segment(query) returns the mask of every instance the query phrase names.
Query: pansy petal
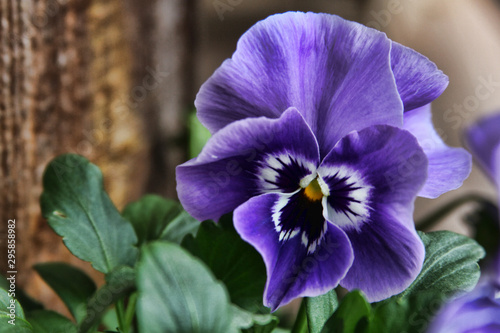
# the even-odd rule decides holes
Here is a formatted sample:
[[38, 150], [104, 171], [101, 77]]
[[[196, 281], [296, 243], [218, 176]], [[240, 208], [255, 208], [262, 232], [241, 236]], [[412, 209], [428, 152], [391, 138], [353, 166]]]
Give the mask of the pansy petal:
[[497, 191], [499, 198], [499, 206], [497, 207], [500, 207], [500, 143], [495, 150], [493, 154], [493, 159], [492, 163], [493, 169], [493, 174], [492, 176], [496, 183], [497, 187]]
[[356, 289], [362, 290], [370, 302], [379, 301], [400, 293], [410, 285], [420, 272], [425, 255], [425, 248], [414, 228], [408, 227], [401, 222], [399, 216], [391, 212], [378, 212], [373, 214], [369, 223], [365, 223], [360, 230], [353, 229], [346, 231], [353, 248], [355, 260], [345, 278], [341, 281], [341, 285], [349, 290]]
[[320, 295], [336, 287], [345, 274], [353, 259], [351, 246], [344, 232], [335, 226], [329, 223], [323, 239], [312, 253], [307, 253], [307, 248], [303, 246], [300, 233], [284, 242], [280, 241], [279, 232], [276, 231], [272, 216], [276, 207], [287, 195], [272, 193], [252, 198], [234, 211], [234, 226], [243, 239], [253, 245], [262, 256], [266, 265], [267, 275], [267, 280], [264, 298], [264, 304], [274, 310], [298, 297], [306, 296], [311, 297]]
[[[371, 210], [375, 210], [375, 205], [390, 206], [401, 214], [401, 219], [408, 226], [413, 226], [412, 216], [414, 200], [426, 180], [428, 162], [426, 156], [415, 137], [406, 130], [384, 125], [376, 125], [358, 132], [353, 132], [343, 138], [324, 159], [317, 171], [330, 190], [329, 200], [335, 200], [337, 191], [343, 190], [336, 188], [338, 182], [345, 179], [348, 184], [353, 183], [354, 190], [349, 186], [356, 196], [363, 196], [370, 204]], [[369, 188], [362, 193], [356, 192], [358, 187]]]
[[446, 192], [453, 190], [461, 186], [470, 173], [472, 165], [470, 154], [465, 149], [452, 147], [447, 146], [436, 132], [433, 126], [430, 104], [413, 110], [404, 114], [404, 123], [403, 128], [412, 133], [417, 139], [420, 145], [426, 154], [429, 162], [428, 169], [428, 177], [424, 186], [420, 191], [419, 196], [429, 198], [435, 198]]
[[430, 325], [428, 331], [430, 333], [439, 333], [452, 332], [456, 333], [493, 332], [500, 332], [500, 299], [494, 299], [497, 292], [497, 287], [489, 284], [478, 285], [472, 292], [452, 300], [440, 310]]
[[331, 222], [338, 225], [347, 233], [354, 251], [354, 262], [341, 285], [349, 289], [361, 289], [370, 301], [379, 301], [402, 291], [411, 284], [420, 271], [424, 257], [424, 247], [415, 230], [412, 216], [415, 199], [426, 178], [427, 162], [425, 155], [414, 136], [407, 131], [389, 126], [373, 126], [359, 132], [353, 132], [340, 141], [321, 164], [318, 173], [328, 188], [326, 216]]
[[397, 88], [403, 102], [405, 112], [425, 105], [434, 100], [442, 94], [448, 85], [449, 81], [447, 76], [432, 62], [426, 57], [409, 48], [402, 45], [396, 42], [392, 42], [391, 57], [391, 66], [393, 70]]
[[339, 139], [353, 130], [359, 130], [374, 124], [387, 124], [401, 127], [403, 106], [397, 90], [390, 64], [390, 54], [391, 42], [384, 34], [354, 22], [347, 21], [337, 16], [325, 14], [290, 12], [274, 15], [257, 23], [242, 36], [231, 59], [227, 60], [200, 89], [195, 102], [200, 120], [211, 132], [215, 132], [233, 121], [244, 118], [262, 116], [276, 118], [289, 107], [295, 107], [302, 113], [318, 139], [322, 156], [326, 155]]
[[467, 143], [474, 155], [482, 166], [487, 172], [491, 178], [496, 180], [498, 185], [500, 186], [500, 114], [485, 117], [485, 118], [473, 125], [467, 130], [466, 135]]
[[[290, 107], [279, 119], [256, 118], [241, 120], [230, 125], [215, 134], [208, 142], [198, 157], [177, 167], [176, 172], [178, 196], [185, 209], [194, 217], [200, 220], [211, 219], [218, 220], [222, 215], [231, 211], [254, 195], [260, 194], [261, 187], [266, 185], [265, 180], [279, 182], [282, 190], [292, 186], [291, 192], [299, 188], [299, 182], [301, 178], [314, 171], [319, 161], [318, 145], [310, 129], [298, 111]], [[284, 168], [293, 163], [297, 164], [295, 169], [286, 169], [280, 176], [290, 176], [281, 180], [272, 172], [280, 166]], [[266, 163], [272, 164], [267, 169], [262, 166]], [[295, 185], [290, 183], [295, 180]]]

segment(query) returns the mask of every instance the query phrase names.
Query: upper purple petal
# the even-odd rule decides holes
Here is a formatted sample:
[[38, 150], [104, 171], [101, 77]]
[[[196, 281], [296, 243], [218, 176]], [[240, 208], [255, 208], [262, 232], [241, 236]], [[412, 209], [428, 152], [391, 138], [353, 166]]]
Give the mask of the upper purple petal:
[[[178, 166], [176, 170], [177, 192], [180, 200], [186, 211], [199, 220], [211, 219], [218, 220], [222, 215], [230, 212], [253, 196], [261, 193], [259, 173], [268, 155], [277, 156], [284, 154], [303, 159], [316, 167], [319, 163], [319, 157], [318, 146], [313, 134], [298, 111], [292, 108], [284, 113], [279, 119], [257, 118], [241, 120], [231, 124], [215, 134], [208, 142], [198, 157]], [[298, 169], [297, 181], [296, 185], [292, 190], [298, 189], [300, 180], [308, 170]]]
[[296, 107], [302, 114], [316, 135], [322, 156], [326, 155], [338, 140], [353, 130], [359, 130], [375, 124], [386, 124], [401, 127], [403, 106], [397, 90], [390, 59], [391, 42], [384, 34], [354, 22], [347, 21], [337, 16], [325, 14], [290, 12], [272, 16], [256, 24], [241, 37], [232, 58], [225, 61], [200, 89], [195, 102], [200, 120], [213, 134], [231, 122], [242, 118], [262, 116], [276, 118], [289, 107]]
[[409, 48], [402, 45], [396, 42], [392, 42], [391, 57], [391, 65], [394, 75], [398, 91], [403, 102], [405, 112], [426, 105], [441, 95], [448, 85], [449, 81], [447, 76], [432, 62], [426, 57]]
[[244, 240], [253, 245], [262, 256], [266, 265], [267, 275], [266, 289], [264, 295], [264, 304], [273, 310], [288, 303], [295, 298], [304, 296], [311, 297], [320, 295], [336, 287], [351, 264], [353, 259], [351, 246], [344, 232], [328, 222], [324, 237], [313, 253], [308, 253], [306, 247], [303, 246], [300, 233], [284, 242], [280, 241], [279, 237], [280, 233], [276, 231], [272, 217], [278, 202], [285, 194], [268, 193], [251, 199], [236, 209], [233, 216], [235, 228]]
[[470, 173], [472, 164], [471, 157], [469, 153], [462, 148], [456, 148], [447, 146], [436, 132], [433, 126], [430, 104], [429, 104], [406, 113], [405, 111], [403, 128], [412, 133], [417, 139], [420, 145], [426, 154], [429, 162], [428, 167], [428, 177], [426, 183], [419, 193], [419, 196], [429, 198], [435, 198], [446, 192], [453, 190], [461, 186]]
[[500, 114], [496, 114], [485, 118], [473, 125], [467, 130], [466, 135], [467, 143], [476, 158], [492, 179], [496, 181], [498, 187], [500, 188]]
[[[404, 130], [389, 126], [380, 125], [370, 127], [359, 132], [354, 132], [343, 138], [325, 158], [317, 171], [330, 189], [328, 220], [339, 226], [347, 233], [354, 252], [354, 261], [341, 285], [349, 289], [361, 289], [371, 302], [381, 300], [401, 292], [411, 284], [421, 269], [424, 258], [424, 246], [416, 232], [412, 215], [416, 196], [426, 180], [427, 170], [427, 160], [425, 155], [414, 136]], [[342, 200], [346, 201], [346, 205], [340, 205]], [[342, 187], [336, 188], [339, 183]]]

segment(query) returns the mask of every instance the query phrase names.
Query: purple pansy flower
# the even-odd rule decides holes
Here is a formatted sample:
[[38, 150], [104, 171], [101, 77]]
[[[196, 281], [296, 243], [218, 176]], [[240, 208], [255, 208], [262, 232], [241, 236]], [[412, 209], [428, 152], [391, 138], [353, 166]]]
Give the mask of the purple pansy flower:
[[466, 134], [467, 144], [486, 173], [493, 181], [498, 189], [498, 193], [500, 193], [500, 114], [497, 114], [486, 117], [469, 128]]
[[[473, 291], [448, 303], [438, 314], [429, 329], [429, 333], [460, 333], [479, 332], [483, 333], [500, 332], [500, 248], [495, 260], [485, 276]], [[468, 145], [483, 168], [496, 185], [498, 194], [500, 192], [500, 114], [488, 116], [469, 128], [466, 135]]]
[[241, 237], [253, 245], [262, 255], [267, 269], [267, 282], [263, 302], [273, 310], [297, 297], [320, 295], [340, 284], [349, 289], [360, 288], [370, 301], [377, 301], [401, 292], [412, 282], [421, 269], [425, 249], [415, 230], [412, 217], [415, 196], [435, 197], [460, 185], [470, 172], [470, 156], [463, 149], [447, 147], [434, 131], [428, 104], [442, 93], [448, 82], [447, 77], [426, 58], [412, 50], [391, 41], [382, 33], [332, 15], [308, 13], [287, 13], [272, 16], [258, 23], [242, 36], [231, 59], [227, 60], [202, 87], [195, 102], [200, 120], [213, 134], [200, 155], [177, 168], [178, 195], [186, 210], [199, 220], [214, 219], [234, 210], [234, 224]]
[[496, 333], [500, 332], [500, 284], [496, 281], [492, 279], [491, 280], [480, 282], [473, 291], [453, 300], [440, 310], [438, 314], [431, 324], [427, 332], [432, 333]]

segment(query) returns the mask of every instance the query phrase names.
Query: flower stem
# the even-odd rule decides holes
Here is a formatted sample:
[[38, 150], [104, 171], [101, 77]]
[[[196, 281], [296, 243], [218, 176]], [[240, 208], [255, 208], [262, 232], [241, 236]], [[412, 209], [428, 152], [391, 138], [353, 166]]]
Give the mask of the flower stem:
[[473, 202], [480, 203], [480, 204], [490, 202], [487, 199], [479, 195], [472, 194], [461, 197], [451, 202], [440, 208], [423, 219], [416, 223], [417, 229], [424, 231], [432, 227], [449, 214], [459, 207], [467, 203]]
[[116, 303], [116, 311], [118, 322], [120, 332], [124, 333], [128, 333], [128, 328], [126, 331], [124, 320], [124, 301], [125, 300], [121, 299]]
[[137, 298], [137, 293], [134, 293], [130, 296], [125, 314], [125, 318], [124, 318], [127, 331], [128, 332], [129, 331], [132, 324], [133, 319], [135, 315], [135, 311]]
[[305, 298], [301, 300], [301, 304], [293, 327], [291, 331], [291, 333], [307, 333], [308, 331], [307, 322], [306, 309], [306, 305]]

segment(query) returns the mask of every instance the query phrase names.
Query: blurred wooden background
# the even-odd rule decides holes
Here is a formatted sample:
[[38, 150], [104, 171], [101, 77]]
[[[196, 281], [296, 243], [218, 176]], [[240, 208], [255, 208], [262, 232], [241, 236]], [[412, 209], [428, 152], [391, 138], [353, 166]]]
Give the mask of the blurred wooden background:
[[[175, 198], [174, 167], [187, 159], [187, 140], [186, 117], [193, 107], [194, 98], [199, 87], [235, 48], [238, 37], [256, 22], [274, 13], [295, 10], [333, 13], [384, 31], [393, 39], [417, 50], [430, 58], [450, 77], [450, 87], [434, 104], [434, 121], [442, 136], [452, 145], [461, 145], [460, 130], [484, 113], [500, 111], [500, 11], [497, 3], [490, 0], [336, 0], [282, 0], [278, 1], [230, 0], [153, 0], [149, 1], [59, 0], [0, 0], [0, 248], [0, 266], [4, 273], [6, 264], [5, 237], [7, 220], [15, 218], [17, 223], [18, 283], [52, 308], [57, 308], [53, 295], [29, 268], [37, 261], [68, 261], [90, 271], [89, 266], [72, 257], [65, 249], [62, 242], [41, 218], [38, 203], [42, 173], [48, 161], [58, 154], [70, 152], [84, 155], [103, 170], [106, 188], [119, 208], [148, 191]], [[489, 195], [494, 196], [493, 189], [481, 173], [475, 170], [463, 189], [445, 195], [437, 201], [423, 200], [418, 201], [416, 216], [420, 217], [440, 204], [468, 191], [486, 190]], [[475, 91], [486, 81], [493, 82], [488, 98], [478, 98]], [[467, 229], [451, 219], [446, 226], [466, 233]]]

